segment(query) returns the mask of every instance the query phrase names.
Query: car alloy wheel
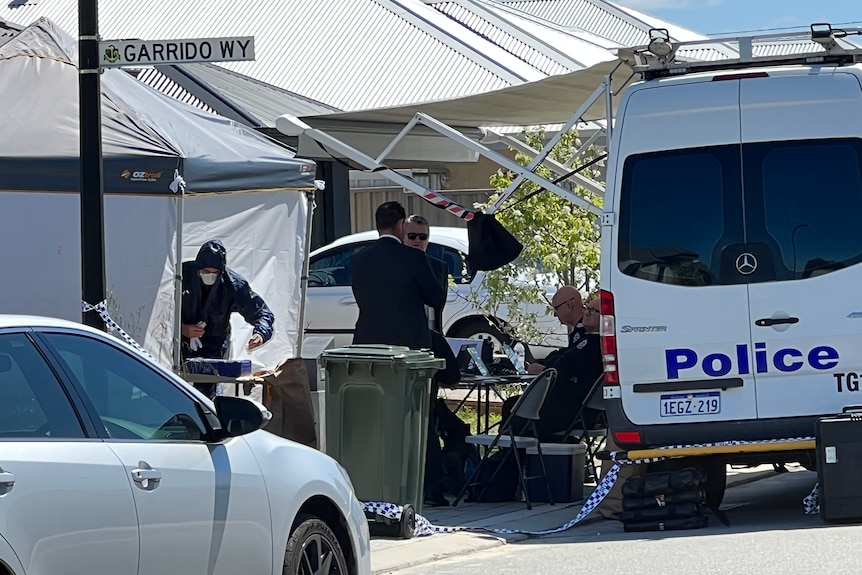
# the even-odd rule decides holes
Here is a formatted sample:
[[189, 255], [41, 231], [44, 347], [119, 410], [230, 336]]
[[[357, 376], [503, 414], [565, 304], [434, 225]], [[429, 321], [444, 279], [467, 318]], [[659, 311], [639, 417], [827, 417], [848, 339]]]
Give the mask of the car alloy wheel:
[[310, 515], [302, 515], [297, 520], [298, 524], [291, 535], [286, 548], [283, 571], [283, 575], [348, 575], [348, 571], [345, 557], [337, 538], [327, 524], [318, 518]]

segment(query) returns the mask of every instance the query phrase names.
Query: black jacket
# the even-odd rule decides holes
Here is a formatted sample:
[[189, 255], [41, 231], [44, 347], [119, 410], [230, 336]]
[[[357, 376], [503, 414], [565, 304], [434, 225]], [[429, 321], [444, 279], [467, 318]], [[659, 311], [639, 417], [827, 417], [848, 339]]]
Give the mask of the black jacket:
[[565, 349], [548, 356], [543, 365], [557, 369], [557, 379], [541, 408], [540, 434], [546, 437], [552, 432], [565, 430], [572, 421], [577, 411], [586, 399], [588, 393], [594, 383], [603, 373], [600, 345], [600, 336], [596, 333], [585, 333], [581, 325], [570, 334], [570, 345]]
[[[439, 279], [444, 290], [444, 294], [448, 295], [449, 279], [449, 272], [447, 264], [443, 261], [433, 257], [428, 256], [429, 263], [431, 264], [432, 270]], [[443, 304], [434, 308], [434, 323], [436, 331], [443, 333], [443, 309], [445, 305], [445, 298]]]
[[[256, 334], [260, 334], [265, 342], [272, 338], [273, 332], [274, 316], [262, 298], [251, 290], [248, 282], [241, 276], [226, 266], [226, 251], [220, 240], [211, 240], [202, 246], [195, 260], [183, 262], [182, 323], [187, 324], [196, 324], [201, 321], [206, 323], [204, 335], [200, 338], [203, 347], [195, 352], [191, 351], [188, 338], [182, 337], [183, 357], [223, 358], [228, 350], [231, 330], [230, 317], [233, 312], [239, 312], [248, 323], [252, 325]], [[221, 270], [214, 286], [204, 286], [198, 274], [199, 269], [210, 267]]]
[[427, 319], [424, 306], [442, 307], [445, 302], [446, 294], [439, 279], [432, 270], [428, 257], [424, 252], [402, 244], [395, 239], [383, 237], [355, 255], [352, 260], [351, 279], [352, 290], [359, 310], [353, 341], [358, 344], [378, 344], [401, 345], [415, 349], [430, 348], [431, 343]]

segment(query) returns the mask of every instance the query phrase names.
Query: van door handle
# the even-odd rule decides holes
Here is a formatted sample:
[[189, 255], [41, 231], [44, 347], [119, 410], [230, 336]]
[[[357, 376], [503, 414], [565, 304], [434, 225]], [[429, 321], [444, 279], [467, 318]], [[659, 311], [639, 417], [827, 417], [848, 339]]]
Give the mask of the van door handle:
[[786, 318], [763, 318], [755, 320], [755, 325], [761, 327], [766, 327], [778, 325], [795, 324], [799, 322], [799, 319], [795, 317], [788, 317]]
[[353, 298], [346, 297], [346, 298], [339, 299], [338, 304], [342, 306], [353, 306], [357, 305], [355, 299]]

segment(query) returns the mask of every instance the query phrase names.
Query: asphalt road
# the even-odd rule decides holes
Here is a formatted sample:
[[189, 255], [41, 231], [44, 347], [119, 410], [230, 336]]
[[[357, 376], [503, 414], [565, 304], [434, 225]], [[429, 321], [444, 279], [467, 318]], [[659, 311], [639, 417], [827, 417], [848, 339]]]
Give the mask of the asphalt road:
[[799, 471], [775, 476], [728, 490], [723, 506], [732, 524], [727, 528], [712, 517], [708, 528], [696, 530], [643, 534], [626, 534], [618, 522], [602, 521], [585, 525], [556, 536], [526, 540], [477, 553], [398, 571], [398, 575], [441, 575], [475, 573], [481, 575], [587, 573], [591, 575], [617, 575], [624, 572], [642, 575], [741, 574], [785, 575], [789, 573], [828, 572], [862, 573], [862, 555], [858, 551], [862, 536], [862, 525], [827, 525], [817, 516], [805, 516], [801, 502], [817, 481], [813, 472]]

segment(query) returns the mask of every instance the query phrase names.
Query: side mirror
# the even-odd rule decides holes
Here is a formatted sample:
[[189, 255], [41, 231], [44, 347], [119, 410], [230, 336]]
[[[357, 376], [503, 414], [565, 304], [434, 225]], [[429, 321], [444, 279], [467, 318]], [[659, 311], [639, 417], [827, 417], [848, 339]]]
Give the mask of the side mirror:
[[243, 398], [227, 396], [217, 396], [214, 400], [217, 416], [222, 425], [225, 437], [233, 437], [247, 434], [262, 428], [270, 421], [272, 414], [263, 406], [255, 402]]

